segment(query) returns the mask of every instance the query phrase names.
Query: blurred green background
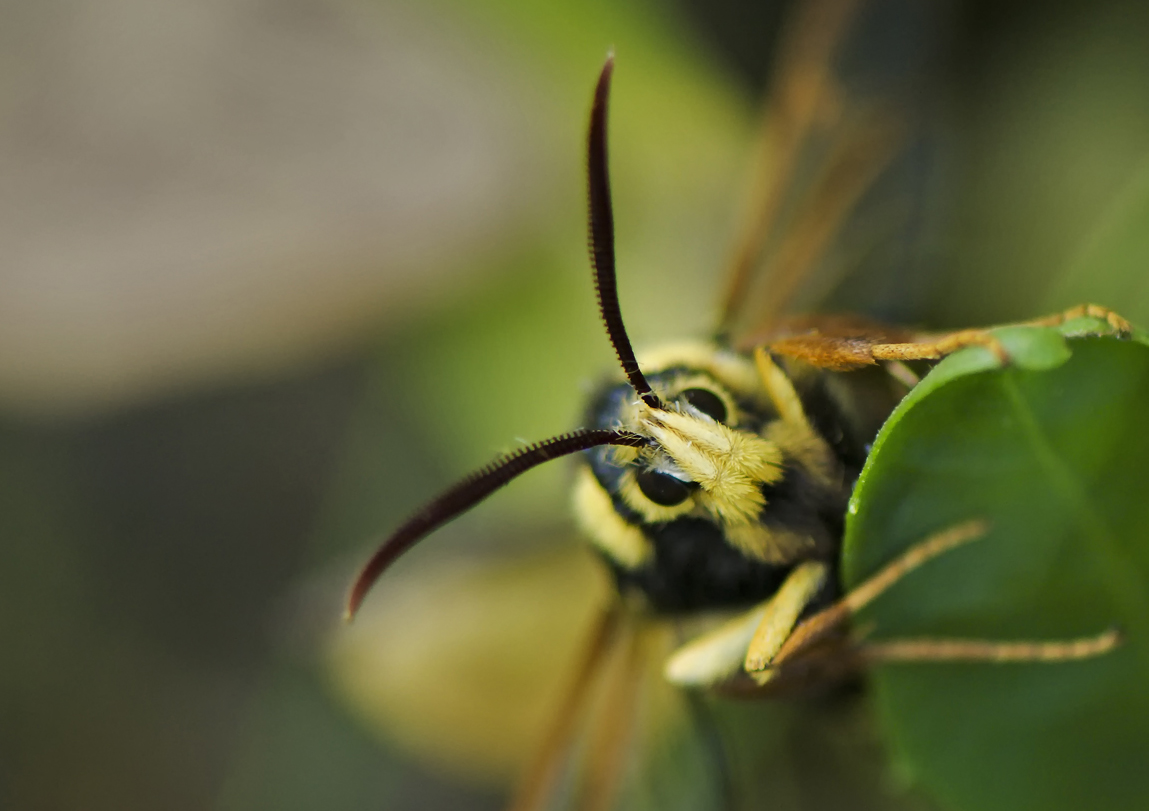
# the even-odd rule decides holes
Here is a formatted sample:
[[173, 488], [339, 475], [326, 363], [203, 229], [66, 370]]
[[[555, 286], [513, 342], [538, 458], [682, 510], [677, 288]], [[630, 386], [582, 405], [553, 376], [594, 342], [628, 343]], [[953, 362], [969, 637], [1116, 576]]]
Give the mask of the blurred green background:
[[[0, 581], [0, 807], [16, 809], [222, 809], [497, 808], [534, 719], [515, 719], [504, 747], [484, 725], [468, 731], [450, 702], [489, 702], [488, 716], [520, 703], [544, 706], [549, 694], [522, 694], [535, 672], [558, 680], [603, 583], [572, 556], [562, 464], [530, 475], [405, 558], [352, 631], [338, 623], [344, 587], [376, 536], [461, 474], [500, 452], [578, 424], [581, 398], [613, 358], [598, 324], [585, 254], [582, 139], [590, 86], [609, 46], [619, 55], [610, 132], [622, 303], [636, 344], [706, 332], [746, 180], [760, 94], [783, 7], [768, 3], [635, 0], [536, 5], [518, 0], [244, 0], [240, 2], [55, 0], [0, 8]], [[938, 6], [927, 48], [940, 66], [929, 93], [935, 148], [924, 229], [904, 316], [935, 328], [1025, 317], [1091, 299], [1149, 324], [1149, 8], [1136, 1], [969, 3]], [[446, 663], [457, 682], [420, 682], [419, 667]], [[459, 635], [448, 657], [433, 642], [448, 629]]]

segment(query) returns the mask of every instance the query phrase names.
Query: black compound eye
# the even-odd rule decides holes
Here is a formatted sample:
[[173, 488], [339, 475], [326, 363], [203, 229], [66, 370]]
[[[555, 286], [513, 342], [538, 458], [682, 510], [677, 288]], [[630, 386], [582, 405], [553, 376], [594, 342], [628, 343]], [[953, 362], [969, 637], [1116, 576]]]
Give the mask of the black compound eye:
[[699, 411], [719, 422], [724, 422], [727, 416], [727, 411], [724, 403], [714, 392], [702, 388], [690, 388], [680, 392], [680, 397]]
[[664, 473], [652, 470], [640, 470], [635, 472], [635, 480], [643, 494], [651, 501], [659, 505], [669, 507], [679, 505], [689, 497], [692, 488], [691, 484]]

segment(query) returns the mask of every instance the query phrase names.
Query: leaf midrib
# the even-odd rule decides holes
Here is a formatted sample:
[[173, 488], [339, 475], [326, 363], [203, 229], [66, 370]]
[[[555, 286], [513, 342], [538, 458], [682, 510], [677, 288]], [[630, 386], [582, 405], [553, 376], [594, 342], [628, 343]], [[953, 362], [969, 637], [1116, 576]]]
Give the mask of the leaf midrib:
[[[1149, 638], [1149, 603], [1133, 572], [1138, 571], [1135, 563], [1122, 553], [1120, 543], [1106, 520], [1090, 503], [1084, 483], [1065, 465], [1021, 390], [1014, 374], [1010, 372], [999, 376], [1004, 393], [1041, 470], [1057, 493], [1065, 499], [1068, 509], [1101, 566], [1112, 595], [1122, 611], [1127, 629], [1140, 639]], [[1138, 644], [1137, 649], [1143, 670], [1149, 671], [1149, 650]]]

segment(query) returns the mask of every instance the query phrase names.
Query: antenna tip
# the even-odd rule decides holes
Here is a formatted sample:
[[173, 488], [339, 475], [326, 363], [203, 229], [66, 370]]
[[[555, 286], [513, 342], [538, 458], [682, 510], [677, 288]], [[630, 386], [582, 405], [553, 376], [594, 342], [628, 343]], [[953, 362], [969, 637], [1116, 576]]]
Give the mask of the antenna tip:
[[362, 602], [364, 594], [361, 586], [361, 582], [357, 580], [351, 592], [347, 598], [342, 615], [342, 619], [345, 624], [351, 623], [357, 614]]
[[608, 52], [600, 72], [599, 85], [600, 90], [608, 83], [613, 72], [615, 57], [613, 48]]

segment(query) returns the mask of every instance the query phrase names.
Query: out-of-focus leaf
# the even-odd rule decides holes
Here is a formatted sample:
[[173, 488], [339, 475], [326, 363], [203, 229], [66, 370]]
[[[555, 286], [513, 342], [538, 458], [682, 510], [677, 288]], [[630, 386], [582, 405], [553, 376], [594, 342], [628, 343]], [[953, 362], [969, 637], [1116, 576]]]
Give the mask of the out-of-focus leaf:
[[496, 786], [507, 784], [526, 766], [566, 688], [582, 637], [589, 632], [595, 612], [605, 603], [607, 582], [586, 551], [569, 547], [525, 558], [471, 558], [424, 568], [388, 581], [375, 590], [354, 623], [332, 641], [330, 673], [339, 697], [390, 741], [413, 750], [439, 770]]
[[[1136, 183], [1130, 180], [1145, 161], [1149, 130], [1149, 95], [1143, 91], [1149, 70], [1149, 51], [1143, 47], [1149, 28], [1149, 7], [1134, 0], [1118, 0], [1107, 4], [1065, 3], [1044, 6], [1039, 20], [1019, 4], [1013, 4], [993, 46], [984, 41], [968, 41], [965, 64], [973, 81], [959, 95], [949, 120], [955, 125], [950, 195], [951, 215], [939, 260], [944, 278], [929, 313], [914, 314], [916, 320], [955, 326], [997, 323], [1090, 300], [1119, 309], [1125, 316], [1145, 324], [1147, 290], [1133, 287], [1145, 272], [1123, 261], [1076, 268], [1084, 244], [1096, 240], [1102, 225]], [[1062, 283], [1077, 274], [1071, 289]]]
[[1057, 329], [1012, 328], [998, 333], [1015, 362], [1000, 369], [985, 349], [968, 349], [946, 360], [902, 403], [881, 432], [851, 501], [843, 570], [848, 588], [930, 533], [975, 517], [991, 521], [987, 537], [948, 553], [911, 574], [864, 611], [859, 624], [876, 638], [949, 637], [1006, 640], [1064, 639], [1093, 635], [1115, 625], [1125, 630], [1125, 642], [1116, 652], [1080, 662], [1015, 664], [889, 664], [876, 669], [877, 703], [891, 742], [912, 778], [949, 806], [964, 809], [1138, 808], [1149, 794], [1144, 755], [1149, 747], [1149, 509], [1145, 498], [1149, 473], [1149, 433], [1144, 422], [1149, 395], [1149, 353], [1143, 333], [1130, 341], [1102, 338], [1064, 339], [1102, 323], [1085, 319]]
[[1097, 219], [1090, 233], [1051, 292], [1043, 309], [1053, 309], [1087, 299], [1120, 306], [1125, 316], [1143, 323], [1149, 316], [1149, 222], [1149, 158], [1131, 176], [1123, 189]]

